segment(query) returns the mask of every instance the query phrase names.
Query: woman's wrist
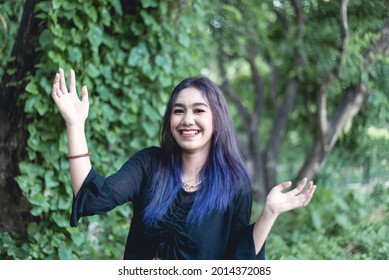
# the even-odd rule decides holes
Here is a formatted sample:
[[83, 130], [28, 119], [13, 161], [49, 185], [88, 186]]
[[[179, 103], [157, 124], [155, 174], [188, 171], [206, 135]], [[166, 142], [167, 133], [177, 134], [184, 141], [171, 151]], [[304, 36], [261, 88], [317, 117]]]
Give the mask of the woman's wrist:
[[70, 131], [84, 131], [85, 127], [85, 122], [77, 122], [75, 123], [66, 123], [67, 130]]
[[280, 213], [276, 212], [273, 207], [270, 206], [268, 202], [265, 202], [265, 204], [263, 208], [262, 213], [267, 218], [276, 220]]

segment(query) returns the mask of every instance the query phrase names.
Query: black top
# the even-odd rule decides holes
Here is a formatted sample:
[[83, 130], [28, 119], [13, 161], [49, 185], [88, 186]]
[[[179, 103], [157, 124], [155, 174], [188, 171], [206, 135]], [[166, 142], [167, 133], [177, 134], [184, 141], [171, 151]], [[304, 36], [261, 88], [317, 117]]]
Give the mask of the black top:
[[253, 239], [253, 225], [249, 225], [252, 203], [252, 193], [250, 184], [244, 187], [234, 198], [230, 206], [223, 212], [216, 212], [208, 215], [200, 225], [187, 225], [186, 219], [197, 192], [187, 192], [180, 190], [176, 198], [166, 214], [153, 228], [147, 227], [143, 222], [143, 211], [145, 207], [145, 194], [150, 182], [151, 174], [155, 170], [160, 148], [151, 147], [138, 152], [127, 161], [118, 172], [106, 178], [100, 175], [92, 167], [82, 186], [74, 200], [70, 222], [71, 226], [77, 226], [78, 220], [83, 216], [106, 213], [116, 206], [132, 201], [134, 212], [125, 248], [124, 259], [152, 259], [156, 257], [163, 259], [264, 259], [265, 250], [264, 245], [259, 254], [255, 256], [255, 249]]

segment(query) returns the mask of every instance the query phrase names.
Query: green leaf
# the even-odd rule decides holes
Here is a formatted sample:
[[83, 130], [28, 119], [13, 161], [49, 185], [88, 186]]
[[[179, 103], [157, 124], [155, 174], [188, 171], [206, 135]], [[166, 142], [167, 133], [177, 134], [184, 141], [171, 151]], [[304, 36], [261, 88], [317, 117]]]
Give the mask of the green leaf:
[[81, 62], [82, 56], [82, 50], [80, 48], [76, 47], [69, 47], [68, 49], [69, 57], [69, 61], [72, 62]]
[[53, 41], [54, 45], [58, 47], [61, 51], [64, 51], [67, 47], [67, 43], [61, 39], [57, 38], [56, 37]]
[[27, 230], [28, 235], [33, 237], [34, 236], [38, 233], [39, 233], [40, 230], [38, 225], [36, 224], [38, 223], [33, 222], [28, 225]]
[[51, 1], [53, 9], [56, 10], [60, 8], [62, 3], [64, 2], [60, 0], [53, 0]]
[[18, 184], [18, 185], [20, 188], [24, 193], [28, 193], [30, 185], [29, 183], [31, 179], [28, 175], [20, 175], [16, 177], [15, 178], [15, 179]]
[[52, 3], [51, 5], [50, 1], [41, 1], [43, 2], [36, 3], [36, 6], [37, 10], [42, 11], [46, 13], [48, 13], [52, 7]]
[[69, 200], [62, 197], [59, 197], [58, 202], [57, 208], [60, 210], [66, 210], [70, 209], [71, 205], [71, 202]]
[[60, 227], [67, 227], [69, 226], [69, 222], [68, 218], [63, 215], [63, 213], [59, 212], [57, 212], [53, 214], [52, 217], [56, 224]]
[[44, 177], [45, 179], [45, 187], [50, 188], [54, 188], [60, 185], [57, 179], [54, 175], [54, 171], [52, 170], [50, 170], [46, 172]]
[[348, 216], [346, 214], [342, 213], [338, 214], [335, 217], [337, 224], [344, 228], [347, 228], [349, 221]]
[[73, 18], [73, 21], [76, 27], [80, 30], [84, 30], [84, 24], [81, 18], [77, 15], [76, 14]]
[[387, 237], [389, 233], [388, 226], [384, 225], [382, 226], [381, 226], [377, 233], [379, 237], [383, 240], [385, 240]]
[[101, 17], [102, 23], [106, 26], [111, 26], [111, 23], [112, 19], [110, 14], [108, 10], [106, 9], [108, 8], [103, 7], [101, 10]]
[[44, 103], [40, 101], [39, 101], [35, 103], [34, 106], [37, 110], [40, 116], [46, 115], [44, 114], [48, 111], [49, 107], [47, 103]]
[[95, 26], [89, 30], [87, 34], [88, 39], [90, 43], [94, 48], [98, 48], [101, 44], [103, 40], [103, 31], [99, 26]]
[[157, 55], [155, 59], [156, 64], [162, 68], [165, 72], [170, 73], [172, 70], [172, 61], [170, 57], [171, 56], [163, 55]]
[[71, 260], [72, 258], [72, 249], [70, 247], [63, 245], [58, 249], [59, 259], [62, 260]]
[[142, 10], [140, 14], [142, 17], [145, 25], [148, 26], [153, 27], [153, 28], [157, 26], [158, 24], [154, 18], [154, 17], [144, 10]]
[[54, 24], [50, 26], [51, 33], [56, 37], [57, 37], [61, 38], [63, 34], [63, 30], [61, 26], [58, 24]]
[[159, 124], [156, 122], [155, 122], [146, 121], [142, 123], [142, 126], [144, 130], [148, 137], [148, 138], [152, 138], [156, 137], [159, 131]]
[[178, 35], [178, 39], [179, 43], [185, 47], [186, 48], [188, 48], [190, 46], [190, 42], [189, 37], [186, 33], [179, 33]]
[[158, 5], [158, 1], [154, 0], [142, 0], [141, 3], [142, 1], [142, 5], [144, 8], [157, 7]]
[[78, 248], [79, 247], [84, 243], [86, 238], [85, 239], [85, 234], [80, 232], [73, 232], [71, 235], [72, 240], [75, 244]]
[[239, 9], [232, 5], [227, 5], [225, 4], [222, 6], [223, 10], [224, 10], [228, 12], [233, 15], [234, 19], [239, 22], [242, 22], [243, 17], [241, 11], [240, 13]]
[[314, 209], [309, 209], [311, 210], [310, 213], [312, 223], [315, 229], [319, 231], [320, 230], [322, 230], [322, 220], [320, 216], [319, 212]]
[[123, 15], [122, 5], [121, 4], [120, 0], [112, 0], [111, 3], [114, 8], [115, 12], [121, 16]]
[[40, 45], [42, 48], [46, 48], [47, 46], [51, 45], [53, 41], [53, 37], [49, 30], [48, 29], [44, 29], [46, 30], [43, 30], [39, 37], [39, 41]]
[[45, 197], [40, 193], [39, 193], [34, 196], [29, 198], [29, 202], [33, 204], [33, 205], [42, 206], [46, 201]]
[[87, 71], [88, 75], [92, 78], [97, 78], [100, 74], [100, 73], [97, 67], [93, 64], [89, 64], [87, 67]]
[[35, 81], [31, 80], [27, 85], [25, 89], [26, 91], [35, 95], [39, 93], [35, 83]]
[[84, 3], [84, 8], [86, 12], [86, 13], [90, 19], [91, 19], [93, 23], [96, 23], [97, 21], [98, 15], [96, 10], [93, 6], [88, 4], [89, 3]]
[[144, 103], [143, 105], [144, 113], [150, 120], [154, 122], [154, 121], [157, 122], [161, 120], [161, 116], [159, 114], [149, 103], [145, 102]]
[[43, 209], [42, 208], [38, 206], [34, 206], [30, 211], [30, 213], [34, 216], [38, 217], [39, 216], [43, 213]]
[[142, 42], [136, 47], [132, 49], [131, 50], [130, 55], [128, 59], [128, 65], [131, 66], [142, 66], [148, 63], [149, 57], [150, 57], [149, 52], [145, 43]]

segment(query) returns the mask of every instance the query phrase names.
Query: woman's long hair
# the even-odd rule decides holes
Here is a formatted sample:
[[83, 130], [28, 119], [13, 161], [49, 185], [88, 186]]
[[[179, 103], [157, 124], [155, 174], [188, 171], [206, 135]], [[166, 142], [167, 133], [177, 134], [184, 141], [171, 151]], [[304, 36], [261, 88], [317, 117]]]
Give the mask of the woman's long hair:
[[250, 180], [246, 166], [237, 145], [233, 123], [226, 101], [220, 89], [211, 81], [204, 77], [189, 77], [178, 84], [174, 89], [166, 108], [162, 130], [161, 148], [162, 154], [149, 191], [147, 195], [148, 203], [144, 213], [144, 222], [148, 225], [153, 225], [162, 218], [182, 187], [183, 168], [181, 154], [181, 149], [175, 140], [170, 128], [170, 123], [173, 107], [181, 90], [188, 88], [194, 88], [200, 91], [209, 102], [213, 116], [214, 128], [208, 159], [199, 173], [202, 181], [202, 187], [197, 193], [192, 207], [188, 216], [188, 223], [201, 223], [206, 216], [216, 211], [221, 211], [225, 210], [236, 193], [241, 189], [244, 184], [249, 184]]

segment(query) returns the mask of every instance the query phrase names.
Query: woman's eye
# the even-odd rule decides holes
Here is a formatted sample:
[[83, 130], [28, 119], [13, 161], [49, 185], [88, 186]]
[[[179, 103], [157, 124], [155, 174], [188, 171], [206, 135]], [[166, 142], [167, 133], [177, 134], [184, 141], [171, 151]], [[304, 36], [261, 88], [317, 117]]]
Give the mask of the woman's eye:
[[172, 112], [175, 114], [179, 114], [183, 113], [183, 110], [181, 109], [176, 109]]
[[197, 113], [201, 113], [205, 112], [205, 111], [201, 109], [197, 109], [193, 112]]

